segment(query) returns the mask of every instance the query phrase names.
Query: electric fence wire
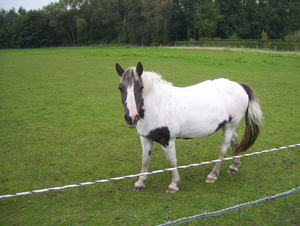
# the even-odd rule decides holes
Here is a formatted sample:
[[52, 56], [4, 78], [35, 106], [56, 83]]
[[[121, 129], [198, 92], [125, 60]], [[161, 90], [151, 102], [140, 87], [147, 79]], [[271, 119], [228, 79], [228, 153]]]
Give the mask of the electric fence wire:
[[99, 180], [91, 182], [87, 182], [59, 187], [55, 187], [37, 190], [34, 190], [25, 192], [21, 192], [13, 194], [1, 195], [0, 198], [8, 198], [17, 196], [21, 196], [34, 194], [46, 192], [50, 191], [54, 191], [69, 188], [73, 188], [81, 186], [91, 185], [101, 183], [129, 178], [138, 177], [138, 176], [154, 174], [172, 171], [178, 169], [183, 169], [214, 163], [231, 160], [236, 158], [240, 158], [245, 157], [261, 154], [275, 151], [288, 149], [289, 148], [293, 148], [299, 146], [300, 146], [300, 143], [297, 144], [289, 145], [268, 150], [246, 154], [234, 156], [226, 158], [219, 159], [198, 163], [182, 166], [180, 166], [172, 168], [168, 168], [161, 170], [159, 170], [148, 172], [125, 176]]

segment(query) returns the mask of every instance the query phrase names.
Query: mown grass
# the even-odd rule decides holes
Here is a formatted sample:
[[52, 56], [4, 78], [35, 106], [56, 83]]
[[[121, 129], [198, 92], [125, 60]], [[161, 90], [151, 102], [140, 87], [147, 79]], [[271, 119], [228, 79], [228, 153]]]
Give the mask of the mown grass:
[[[0, 132], [0, 195], [59, 186], [139, 173], [141, 164], [141, 145], [136, 130], [127, 128], [118, 89], [119, 78], [115, 71], [115, 63], [118, 62], [124, 68], [136, 65], [138, 61], [142, 62], [145, 70], [155, 71], [163, 75], [163, 78], [177, 86], [187, 86], [215, 77], [224, 77], [250, 85], [259, 96], [266, 123], [263, 131], [257, 142], [248, 152], [258, 151], [291, 144], [299, 143], [300, 102], [299, 98], [300, 72], [300, 56], [292, 54], [220, 51], [156, 48], [51, 48], [47, 49], [0, 50]], [[74, 188], [0, 200], [0, 225], [7, 225], [154, 225], [207, 211], [215, 211], [289, 190], [300, 185], [300, 147], [296, 148], [243, 158], [239, 172], [234, 175], [226, 172], [230, 162], [223, 162], [220, 176], [215, 184], [206, 184], [205, 180], [214, 165], [195, 167], [179, 171], [182, 180], [179, 193], [168, 195], [165, 191], [171, 180], [170, 173], [157, 174], [149, 176], [146, 189], [141, 192], [134, 192], [133, 188], [136, 178]], [[221, 135], [221, 131], [210, 137], [199, 140], [177, 140], [178, 165], [184, 165], [218, 158]], [[255, 205], [241, 210], [241, 225], [279, 225], [284, 198], [279, 198], [269, 202]], [[300, 225], [300, 193], [287, 196], [283, 221], [284, 225]], [[238, 225], [238, 211], [213, 218], [201, 219], [191, 222], [190, 225]], [[163, 169], [168, 167], [165, 157], [159, 145], [155, 144], [149, 170]], [[244, 122], [237, 131], [241, 138], [243, 132]]]

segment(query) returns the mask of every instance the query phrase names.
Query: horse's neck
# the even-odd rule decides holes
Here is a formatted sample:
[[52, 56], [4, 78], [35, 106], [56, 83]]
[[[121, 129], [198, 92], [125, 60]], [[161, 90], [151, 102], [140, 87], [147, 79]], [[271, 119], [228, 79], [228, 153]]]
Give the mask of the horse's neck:
[[170, 95], [172, 87], [173, 89], [174, 87], [166, 83], [160, 82], [155, 82], [155, 83], [152, 88], [144, 98], [144, 103], [150, 106], [145, 106], [147, 107], [151, 107], [151, 108], [165, 101], [168, 96]]

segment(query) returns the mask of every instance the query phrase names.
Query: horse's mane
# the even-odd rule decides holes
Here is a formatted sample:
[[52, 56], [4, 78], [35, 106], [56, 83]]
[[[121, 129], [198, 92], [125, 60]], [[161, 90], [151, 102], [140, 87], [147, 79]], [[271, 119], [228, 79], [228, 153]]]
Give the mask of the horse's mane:
[[161, 75], [158, 74], [154, 72], [150, 72], [144, 71], [142, 75], [141, 74], [141, 79], [143, 83], [144, 87], [143, 92], [143, 96], [146, 96], [152, 89], [155, 83], [163, 83], [168, 85], [172, 85], [173, 84], [162, 79]]

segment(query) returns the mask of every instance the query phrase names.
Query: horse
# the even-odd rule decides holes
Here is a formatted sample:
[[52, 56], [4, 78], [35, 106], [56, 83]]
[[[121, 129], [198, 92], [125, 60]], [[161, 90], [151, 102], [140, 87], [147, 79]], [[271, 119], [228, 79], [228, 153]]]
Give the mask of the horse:
[[[141, 173], [147, 173], [154, 141], [161, 145], [171, 169], [177, 167], [177, 162], [175, 144], [175, 139], [192, 139], [203, 138], [211, 135], [222, 128], [223, 132], [222, 143], [220, 149], [219, 159], [224, 158], [231, 145], [233, 156], [235, 156], [251, 147], [257, 138], [263, 126], [263, 116], [258, 99], [252, 88], [245, 84], [236, 82], [223, 78], [217, 78], [208, 80], [198, 84], [187, 87], [175, 87], [170, 83], [162, 79], [161, 75], [154, 72], [144, 71], [142, 65], [139, 61], [136, 67], [131, 67], [124, 71], [120, 65], [116, 62], [116, 68], [117, 74], [121, 77], [119, 86], [122, 102], [125, 112], [125, 120], [129, 128], [136, 128], [140, 136], [142, 147], [142, 166]], [[180, 176], [176, 168], [172, 171], [172, 179], [171, 183], [168, 187], [167, 192], [172, 193], [179, 191]], [[206, 179], [206, 183], [213, 183], [217, 180], [222, 162], [221, 160], [215, 166]], [[242, 120], [245, 115], [245, 131], [241, 141], [238, 145], [238, 136], [235, 131]], [[141, 175], [135, 185], [134, 190], [139, 191], [143, 190], [147, 179], [147, 175]], [[239, 158], [234, 158], [228, 172], [233, 173], [238, 172], [238, 167], [241, 163]]]

